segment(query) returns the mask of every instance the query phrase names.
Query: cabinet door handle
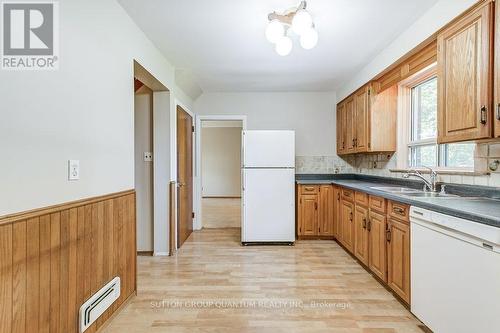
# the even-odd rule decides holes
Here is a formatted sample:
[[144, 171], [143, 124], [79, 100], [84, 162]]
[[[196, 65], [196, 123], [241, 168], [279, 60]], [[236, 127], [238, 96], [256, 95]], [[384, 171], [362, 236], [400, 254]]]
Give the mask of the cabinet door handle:
[[496, 116], [497, 120], [499, 120], [500, 122], [500, 103], [497, 104]]
[[366, 229], [367, 229], [367, 222], [366, 218], [363, 218], [362, 222], [363, 220], [363, 228]]
[[481, 124], [485, 125], [487, 122], [487, 110], [486, 106], [483, 105], [481, 108], [481, 121], [480, 119]]
[[393, 212], [401, 215], [404, 215], [404, 209], [403, 209], [399, 207], [394, 207], [393, 210]]
[[319, 209], [318, 208], [318, 205], [316, 201], [315, 203], [315, 210]]
[[353, 219], [353, 214], [354, 213], [350, 212], [350, 220], [352, 223]]
[[386, 239], [389, 244], [391, 241], [391, 233], [390, 229], [387, 229], [386, 232]]
[[370, 231], [371, 231], [371, 220], [369, 219], [367, 223], [367, 230]]

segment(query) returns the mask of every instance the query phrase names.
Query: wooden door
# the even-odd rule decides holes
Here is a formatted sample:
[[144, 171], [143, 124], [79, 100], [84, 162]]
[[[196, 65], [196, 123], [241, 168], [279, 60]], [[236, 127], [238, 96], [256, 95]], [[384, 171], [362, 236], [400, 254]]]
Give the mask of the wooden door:
[[344, 153], [345, 149], [346, 134], [345, 127], [345, 103], [338, 104], [336, 117], [337, 121], [337, 154], [339, 155]]
[[494, 53], [494, 98], [494, 137], [500, 137], [500, 6], [498, 3], [494, 6], [495, 8], [495, 30], [494, 34], [495, 38]]
[[390, 217], [387, 235], [388, 269], [388, 286], [405, 301], [409, 304], [410, 300], [410, 228], [408, 222], [403, 222]]
[[488, 138], [492, 136], [492, 104], [491, 87], [492, 69], [491, 63], [492, 49], [491, 40], [492, 36], [493, 18], [492, 12], [493, 6], [492, 1], [487, 3], [461, 19], [438, 35], [438, 142], [443, 143]]
[[333, 228], [334, 230], [334, 190], [333, 185], [321, 185], [319, 191], [319, 213], [318, 234], [321, 236], [334, 236]]
[[354, 97], [352, 96], [346, 100], [345, 105], [345, 114], [344, 119], [343, 128], [345, 132], [345, 147], [344, 152], [350, 154], [355, 152], [354, 139], [354, 130], [355, 106]]
[[342, 222], [342, 234], [341, 241], [344, 246], [353, 254], [354, 248], [354, 222], [353, 224], [354, 216], [354, 204], [346, 200], [342, 200], [341, 218]]
[[335, 185], [334, 190], [334, 224], [333, 228], [334, 236], [336, 239], [340, 241], [341, 233], [341, 225], [342, 227], [341, 218], [341, 189]]
[[369, 86], [367, 85], [355, 93], [355, 113], [353, 125], [355, 130], [354, 139], [355, 152], [366, 152], [368, 149], [367, 143], [368, 135], [368, 123], [369, 101]]
[[177, 226], [177, 237], [178, 249], [185, 241], [193, 231], [193, 179], [192, 156], [192, 142], [193, 124], [192, 117], [184, 110], [179, 106], [177, 106], [177, 168], [178, 190], [178, 198], [177, 203], [178, 207]]
[[368, 223], [369, 239], [369, 267], [371, 271], [383, 281], [387, 283], [386, 250], [386, 219], [385, 215], [380, 214], [374, 211], [370, 211]]
[[318, 223], [318, 194], [304, 194], [301, 195], [299, 204], [300, 208], [299, 229], [299, 235], [308, 236], [312, 236], [317, 235]]
[[365, 206], [356, 205], [355, 209], [354, 224], [354, 254], [363, 264], [368, 265], [368, 254], [369, 250], [368, 245], [368, 231], [367, 227], [368, 221], [368, 210]]

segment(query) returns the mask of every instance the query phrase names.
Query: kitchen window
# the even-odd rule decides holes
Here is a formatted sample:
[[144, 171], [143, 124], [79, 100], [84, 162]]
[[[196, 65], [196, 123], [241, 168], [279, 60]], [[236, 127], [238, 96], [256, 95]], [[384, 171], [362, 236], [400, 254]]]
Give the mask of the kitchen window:
[[408, 166], [412, 168], [417, 168], [425, 166], [439, 169], [452, 170], [473, 170], [474, 166], [474, 155], [475, 143], [469, 143], [437, 144], [437, 77], [435, 75], [428, 75], [418, 81], [414, 81], [412, 85], [408, 86], [410, 109], [410, 127], [407, 132], [409, 136], [408, 145]]

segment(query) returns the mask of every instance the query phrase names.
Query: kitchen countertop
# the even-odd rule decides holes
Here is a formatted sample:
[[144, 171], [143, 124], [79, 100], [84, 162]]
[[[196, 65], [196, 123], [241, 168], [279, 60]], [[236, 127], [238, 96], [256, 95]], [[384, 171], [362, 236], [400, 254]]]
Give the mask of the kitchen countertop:
[[[453, 216], [500, 228], [500, 201], [496, 195], [500, 195], [500, 188], [482, 187], [461, 186], [467, 188], [468, 191], [464, 191], [457, 185], [446, 184], [449, 189], [470, 193], [472, 197], [410, 197], [403, 194], [391, 193], [373, 188], [373, 187], [402, 186], [420, 189], [422, 188], [423, 183], [419, 181], [398, 179], [394, 178], [356, 175], [319, 175], [305, 177], [297, 176], [296, 182], [301, 185], [326, 184], [332, 184], [378, 196], [391, 200]], [[480, 196], [476, 194], [483, 194], [486, 196]], [[450, 194], [455, 194], [451, 190]]]

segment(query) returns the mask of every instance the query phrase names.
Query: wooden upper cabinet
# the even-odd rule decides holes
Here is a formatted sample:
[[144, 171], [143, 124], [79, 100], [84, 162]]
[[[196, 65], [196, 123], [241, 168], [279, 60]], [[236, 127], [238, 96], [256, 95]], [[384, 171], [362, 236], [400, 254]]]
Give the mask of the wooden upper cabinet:
[[368, 119], [368, 133], [367, 152], [395, 152], [397, 145], [397, 115], [398, 89], [397, 84], [382, 91], [380, 91], [380, 84], [377, 82], [373, 82], [369, 91], [370, 93], [370, 104]]
[[369, 109], [370, 91], [370, 87], [366, 85], [354, 94], [355, 107], [354, 120], [354, 142], [355, 152], [366, 152], [368, 149], [368, 136], [369, 128], [368, 117]]
[[334, 203], [334, 187], [331, 185], [321, 185], [319, 191], [319, 206], [320, 208], [319, 213], [318, 234], [321, 236], [333, 236], [334, 234]]
[[500, 4], [495, 5], [495, 44], [494, 75], [494, 137], [500, 137], [500, 23]]
[[337, 139], [337, 154], [340, 155], [344, 153], [345, 147], [346, 134], [345, 127], [345, 103], [340, 103], [337, 107], [337, 114], [336, 118], [337, 122], [337, 131], [336, 135]]
[[345, 111], [344, 122], [342, 128], [343, 131], [345, 131], [345, 146], [344, 153], [351, 154], [355, 152], [355, 144], [354, 146], [355, 138], [355, 130], [354, 126], [355, 120], [355, 99], [351, 96], [346, 100], [345, 105]]
[[380, 90], [380, 83], [376, 82], [371, 82], [360, 89], [343, 101], [337, 105], [337, 151], [339, 155], [347, 154], [371, 152], [392, 152], [396, 151], [396, 126], [398, 87], [394, 86], [388, 88], [383, 91]]
[[442, 31], [438, 36], [438, 142], [442, 143], [463, 141], [487, 138], [492, 136], [492, 79], [492, 56], [493, 2], [487, 2], [460, 19]]

